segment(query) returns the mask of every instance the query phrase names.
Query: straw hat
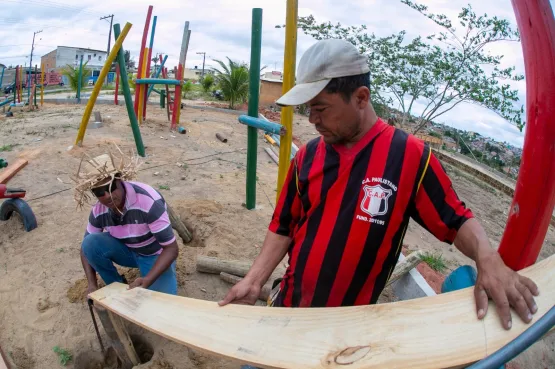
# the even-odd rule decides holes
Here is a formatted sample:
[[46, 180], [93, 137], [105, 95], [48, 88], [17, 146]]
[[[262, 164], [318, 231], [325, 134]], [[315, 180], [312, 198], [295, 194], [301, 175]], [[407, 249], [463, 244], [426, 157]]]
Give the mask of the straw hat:
[[104, 185], [107, 179], [113, 180], [116, 178], [126, 181], [136, 178], [139, 165], [139, 158], [132, 153], [130, 156], [125, 155], [116, 145], [120, 155], [115, 155], [111, 152], [92, 158], [85, 154], [81, 159], [76, 175], [72, 179], [76, 184], [74, 191], [74, 198], [79, 208], [81, 208], [86, 204], [90, 205], [92, 197], [91, 189]]

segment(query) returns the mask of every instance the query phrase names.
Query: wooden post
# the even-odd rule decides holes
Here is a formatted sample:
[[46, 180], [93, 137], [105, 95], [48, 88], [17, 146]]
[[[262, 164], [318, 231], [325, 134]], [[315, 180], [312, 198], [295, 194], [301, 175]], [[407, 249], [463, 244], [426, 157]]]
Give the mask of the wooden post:
[[[241, 277], [244, 277], [250, 269], [252, 262], [239, 261], [235, 260], [226, 260], [213, 257], [199, 256], [197, 258], [196, 268], [197, 272], [200, 272], [214, 274], [219, 274], [223, 272]], [[285, 274], [285, 270], [279, 266], [272, 274], [269, 280], [273, 280], [277, 278], [281, 278]]]
[[179, 217], [170, 206], [168, 203], [166, 203], [168, 212], [170, 219], [172, 227], [173, 228], [175, 229], [182, 239], [184, 243], [188, 243], [192, 241], [193, 238], [191, 233], [184, 224]]
[[387, 281], [386, 286], [388, 286], [400, 278], [411, 270], [415, 267], [422, 261], [421, 259], [423, 255], [423, 251], [419, 250], [410, 254], [410, 255], [396, 265], [393, 272]]
[[107, 335], [110, 339], [110, 344], [114, 349], [122, 362], [122, 369], [130, 369], [134, 366], [140, 363], [137, 355], [126, 330], [120, 317], [99, 306], [95, 305], [95, 310]]

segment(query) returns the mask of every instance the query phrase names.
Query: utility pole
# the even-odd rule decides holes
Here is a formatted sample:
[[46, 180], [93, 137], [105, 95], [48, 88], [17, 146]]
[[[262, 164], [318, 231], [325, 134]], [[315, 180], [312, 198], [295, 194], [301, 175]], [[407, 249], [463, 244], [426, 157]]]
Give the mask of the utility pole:
[[195, 54], [203, 55], [203, 61], [202, 74], [201, 78], [205, 77], [204, 76], [205, 66], [205, 60], [206, 52], [198, 52]]
[[110, 52], [111, 41], [112, 27], [113, 19], [114, 15], [113, 14], [102, 17], [99, 19], [102, 20], [110, 18], [110, 25], [108, 41], [107, 52], [107, 56]]
[[30, 57], [29, 70], [29, 75], [27, 84], [28, 94], [28, 99], [30, 99], [30, 91], [31, 79], [32, 61], [34, 49], [34, 45], [36, 33], [37, 35], [43, 31], [41, 30], [39, 31], [34, 32], [32, 46]]
[[[108, 41], [107, 52], [107, 58], [110, 53], [111, 40], [112, 28], [113, 19], [114, 15], [113, 14], [102, 17], [101, 16], [100, 20], [104, 20], [105, 19], [110, 18], [110, 24]], [[108, 80], [108, 78], [107, 76], [104, 82], [105, 83], [107, 84]]]

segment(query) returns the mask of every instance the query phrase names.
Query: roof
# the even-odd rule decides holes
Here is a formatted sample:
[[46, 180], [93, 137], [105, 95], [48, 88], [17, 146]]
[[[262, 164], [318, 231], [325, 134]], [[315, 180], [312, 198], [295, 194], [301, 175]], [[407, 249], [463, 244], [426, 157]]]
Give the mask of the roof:
[[283, 81], [278, 79], [261, 78], [259, 79], [262, 81], [270, 82], [279, 83], [283, 83]]
[[105, 50], [91, 49], [83, 47], [64, 46], [63, 46], [57, 46], [57, 48], [64, 48], [79, 49], [89, 51], [99, 52], [106, 53], [108, 52]]

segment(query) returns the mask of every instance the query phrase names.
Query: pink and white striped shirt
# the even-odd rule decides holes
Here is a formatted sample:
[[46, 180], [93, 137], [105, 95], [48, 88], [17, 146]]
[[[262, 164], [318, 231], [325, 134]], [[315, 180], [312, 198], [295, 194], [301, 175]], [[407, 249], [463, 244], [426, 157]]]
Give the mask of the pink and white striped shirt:
[[173, 243], [176, 239], [172, 229], [165, 201], [161, 194], [149, 185], [136, 182], [123, 182], [126, 193], [125, 209], [123, 215], [115, 212], [98, 202], [93, 207], [89, 219], [85, 235], [106, 231], [122, 242], [133, 251], [145, 256], [158, 254], [162, 252], [162, 247]]

